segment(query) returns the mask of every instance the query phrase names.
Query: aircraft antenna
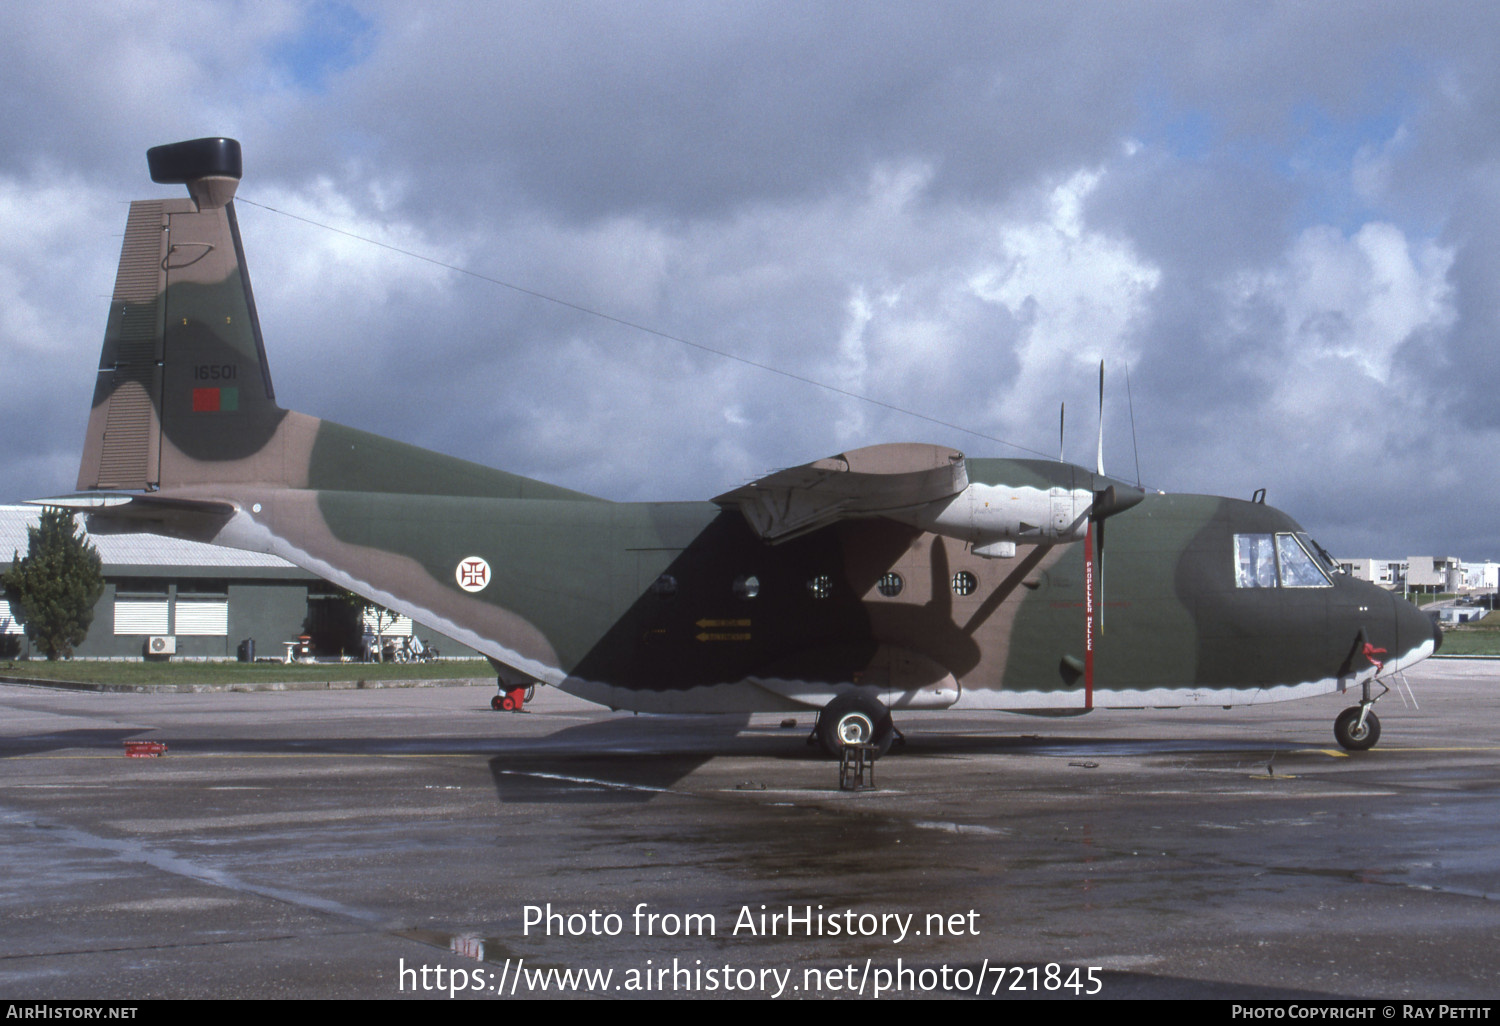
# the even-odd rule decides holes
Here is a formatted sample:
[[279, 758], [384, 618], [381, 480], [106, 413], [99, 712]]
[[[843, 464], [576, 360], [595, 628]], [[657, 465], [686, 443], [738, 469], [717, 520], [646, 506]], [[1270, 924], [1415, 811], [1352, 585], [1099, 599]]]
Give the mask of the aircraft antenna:
[[1045, 452], [891, 403], [745, 357], [529, 288], [515, 284], [463, 267], [280, 209], [256, 202], [240, 195], [237, 201], [366, 243], [522, 294], [542, 300], [637, 331], [648, 334], [853, 399], [1044, 458], [1050, 455]]

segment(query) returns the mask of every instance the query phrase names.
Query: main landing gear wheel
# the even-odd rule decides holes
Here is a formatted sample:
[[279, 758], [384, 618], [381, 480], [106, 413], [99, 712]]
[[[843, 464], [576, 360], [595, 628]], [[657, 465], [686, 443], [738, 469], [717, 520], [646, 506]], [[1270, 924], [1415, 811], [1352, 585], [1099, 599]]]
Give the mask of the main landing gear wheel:
[[491, 700], [491, 708], [496, 711], [518, 712], [523, 710], [525, 704], [530, 701], [534, 694], [534, 685], [526, 688], [511, 688], [493, 696]]
[[820, 711], [817, 727], [818, 740], [831, 756], [839, 757], [846, 746], [857, 744], [872, 744], [877, 747], [876, 757], [883, 756], [889, 750], [894, 738], [894, 728], [889, 709], [878, 700], [856, 693], [848, 693], [834, 698]]
[[1360, 725], [1361, 707], [1355, 706], [1342, 711], [1335, 721], [1334, 732], [1339, 745], [1347, 750], [1363, 751], [1374, 747], [1380, 736], [1380, 723], [1372, 709], [1365, 714], [1363, 726]]

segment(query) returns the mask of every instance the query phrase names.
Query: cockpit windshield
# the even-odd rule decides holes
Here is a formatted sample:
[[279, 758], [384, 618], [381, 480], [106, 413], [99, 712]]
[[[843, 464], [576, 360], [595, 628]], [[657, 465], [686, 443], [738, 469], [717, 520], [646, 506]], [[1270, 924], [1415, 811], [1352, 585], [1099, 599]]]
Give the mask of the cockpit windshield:
[[[1289, 533], [1265, 534], [1235, 534], [1234, 539], [1236, 574], [1236, 586], [1241, 588], [1308, 587], [1329, 587], [1332, 582], [1320, 559], [1312, 555], [1301, 539], [1306, 536]], [[1313, 551], [1322, 552], [1308, 539]]]

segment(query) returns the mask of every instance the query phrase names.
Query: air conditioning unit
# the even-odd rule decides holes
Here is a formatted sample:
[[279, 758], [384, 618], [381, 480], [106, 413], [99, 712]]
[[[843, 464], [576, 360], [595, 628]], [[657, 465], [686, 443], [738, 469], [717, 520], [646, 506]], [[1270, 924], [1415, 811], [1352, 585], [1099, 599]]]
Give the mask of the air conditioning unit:
[[148, 640], [148, 652], [153, 655], [172, 655], [176, 653], [177, 640], [175, 636], [151, 636]]

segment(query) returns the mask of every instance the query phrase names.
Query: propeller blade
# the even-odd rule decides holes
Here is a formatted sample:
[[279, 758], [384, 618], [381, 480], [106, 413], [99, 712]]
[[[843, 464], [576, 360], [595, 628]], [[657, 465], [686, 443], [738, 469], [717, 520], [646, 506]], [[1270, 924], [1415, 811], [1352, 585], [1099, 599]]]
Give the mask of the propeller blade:
[[1104, 425], [1103, 420], [1104, 370], [1104, 361], [1101, 359], [1099, 379], [1099, 413], [1098, 444], [1096, 466], [1096, 472], [1102, 477], [1104, 473], [1102, 458]]

